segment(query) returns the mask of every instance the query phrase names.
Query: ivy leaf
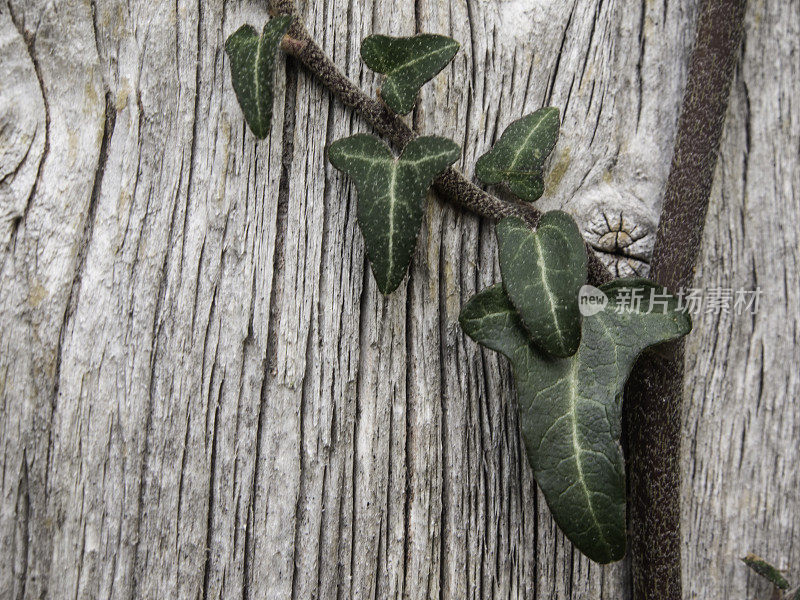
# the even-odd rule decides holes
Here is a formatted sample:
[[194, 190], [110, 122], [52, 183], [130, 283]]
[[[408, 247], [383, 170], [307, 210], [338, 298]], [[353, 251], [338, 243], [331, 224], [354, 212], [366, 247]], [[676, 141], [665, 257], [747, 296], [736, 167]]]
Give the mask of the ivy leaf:
[[515, 217], [504, 218], [497, 225], [500, 268], [505, 289], [521, 320], [534, 342], [547, 352], [557, 357], [572, 356], [578, 349], [581, 337], [581, 317], [578, 304], [578, 294], [587, 277], [587, 256], [584, 241], [574, 220], [566, 212], [552, 211], [543, 215], [535, 232], [523, 221]]
[[540, 198], [544, 190], [542, 166], [554, 147], [558, 137], [559, 127], [559, 110], [554, 107], [545, 107], [510, 124], [490, 151], [479, 158], [476, 164], [476, 174], [480, 180], [487, 184], [496, 184], [505, 182], [512, 193], [524, 200], [532, 202]]
[[775, 586], [783, 590], [788, 590], [790, 585], [778, 569], [759, 556], [750, 553], [741, 559], [747, 566], [759, 575], [766, 579]]
[[[620, 445], [622, 390], [635, 360], [646, 347], [683, 336], [691, 330], [691, 319], [678, 309], [677, 300], [647, 280], [623, 278], [599, 288], [608, 298], [604, 310], [583, 319], [581, 344], [576, 354], [568, 358], [552, 359], [529, 342], [528, 335], [514, 307], [500, 284], [487, 288], [472, 298], [461, 311], [460, 322], [463, 330], [478, 343], [504, 354], [511, 362], [517, 388], [521, 429], [529, 461], [556, 522], [569, 539], [592, 560], [603, 563], [619, 560], [625, 553], [625, 482], [623, 458]], [[647, 313], [652, 300], [655, 309]]]
[[244, 25], [227, 39], [225, 47], [231, 62], [231, 72], [233, 87], [247, 123], [256, 138], [263, 139], [268, 135], [271, 125], [273, 98], [273, 75], [278, 44], [290, 26], [291, 16], [285, 15], [274, 18], [266, 23], [261, 37], [251, 25]]
[[416, 36], [399, 38], [380, 35], [371, 35], [364, 39], [361, 46], [361, 56], [369, 69], [387, 75], [380, 93], [383, 100], [392, 111], [399, 114], [407, 114], [412, 110], [419, 91], [423, 85], [441, 71], [453, 58], [459, 48], [459, 43], [446, 36], [430, 34], [421, 34]]
[[439, 137], [419, 137], [408, 143], [398, 159], [384, 142], [372, 135], [359, 134], [334, 142], [329, 149], [329, 160], [333, 166], [349, 175], [355, 181], [358, 197], [358, 223], [365, 241], [366, 249], [379, 290], [384, 294], [389, 294], [399, 286], [406, 272], [414, 250], [423, 215], [422, 205], [426, 192], [435, 177], [460, 157], [460, 147], [450, 140]]

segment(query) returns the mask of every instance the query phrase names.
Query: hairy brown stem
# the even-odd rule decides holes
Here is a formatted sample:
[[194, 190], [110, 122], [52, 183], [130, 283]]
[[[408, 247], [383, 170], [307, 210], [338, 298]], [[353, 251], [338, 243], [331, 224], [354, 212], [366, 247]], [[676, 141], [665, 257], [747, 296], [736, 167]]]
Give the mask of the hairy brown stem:
[[[627, 445], [634, 600], [678, 600], [682, 599], [680, 537], [680, 451], [682, 424], [682, 398], [684, 374], [684, 343], [672, 343], [642, 357], [635, 368], [626, 388], [624, 415]], [[746, 0], [704, 0], [699, 11], [696, 38], [678, 128], [678, 132], [651, 264], [650, 277], [671, 290], [685, 289], [692, 284], [700, 248], [730, 89], [742, 38]]]
[[[289, 0], [274, 0], [269, 4], [272, 14], [294, 14], [293, 23], [282, 43], [283, 50], [295, 58], [313, 74], [332, 93], [344, 104], [357, 112], [396, 147], [401, 149], [418, 134], [384, 104], [368, 95], [346, 77], [310, 36], [299, 17], [294, 12], [293, 2]], [[516, 216], [523, 219], [533, 227], [537, 226], [542, 213], [530, 204], [519, 201], [503, 200], [488, 193], [474, 184], [455, 168], [450, 167], [434, 180], [434, 187], [441, 197], [478, 215], [493, 219], [499, 219], [509, 216]], [[593, 249], [587, 244], [587, 250], [590, 282], [597, 285], [610, 281], [612, 277]]]

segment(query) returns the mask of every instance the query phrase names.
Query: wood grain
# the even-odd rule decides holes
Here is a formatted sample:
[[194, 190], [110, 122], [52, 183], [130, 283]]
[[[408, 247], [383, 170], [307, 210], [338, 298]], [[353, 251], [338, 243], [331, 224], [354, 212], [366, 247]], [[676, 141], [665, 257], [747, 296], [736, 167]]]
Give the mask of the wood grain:
[[800, 1], [781, 3], [751, 2], [747, 12], [743, 56], [733, 88], [704, 238], [702, 256], [694, 284], [706, 288], [761, 289], [758, 315], [704, 314], [695, 320], [695, 331], [688, 339], [686, 368], [690, 376], [685, 385], [685, 413], [683, 455], [684, 590], [687, 597], [701, 597], [711, 592], [717, 597], [770, 598], [770, 585], [741, 565], [739, 558], [752, 551], [769, 558], [794, 586], [800, 584], [800, 479], [796, 455], [800, 438], [800, 371], [799, 331], [800, 323], [800, 241], [796, 224], [800, 215], [800, 123], [796, 98], [800, 90], [800, 64], [797, 59], [800, 28]]
[[[223, 40], [246, 21], [257, 26], [267, 18], [264, 3], [247, 0], [50, 2], [46, 0], [3, 0], [0, 6], [0, 432], [0, 598], [626, 598], [627, 563], [600, 568], [575, 553], [553, 524], [521, 451], [508, 365], [469, 341], [456, 325], [459, 308], [473, 292], [499, 279], [493, 225], [431, 199], [409, 279], [387, 300], [379, 295], [366, 266], [352, 186], [324, 160], [328, 142], [368, 128], [290, 61], [279, 60], [272, 135], [258, 144], [245, 128], [230, 82]], [[590, 0], [433, 0], [302, 3], [308, 30], [361, 87], [375, 90], [379, 80], [359, 61], [359, 40], [371, 33], [443, 32], [463, 44], [454, 62], [424, 89], [411, 121], [422, 132], [450, 137], [462, 145], [465, 173], [511, 120], [546, 103], [561, 106], [564, 122], [542, 206], [572, 211], [622, 273], [645, 267], [669, 163], [695, 16], [695, 0], [631, 3]], [[752, 4], [744, 60], [734, 94], [704, 247], [702, 285], [728, 281], [770, 289], [772, 305], [754, 319], [700, 318], [689, 343], [684, 487], [685, 573], [690, 597], [765, 596], [765, 590], [735, 559], [752, 550], [784, 566], [798, 565], [797, 410], [798, 239], [794, 224], [798, 215], [798, 1]], [[639, 241], [618, 248], [617, 224]]]

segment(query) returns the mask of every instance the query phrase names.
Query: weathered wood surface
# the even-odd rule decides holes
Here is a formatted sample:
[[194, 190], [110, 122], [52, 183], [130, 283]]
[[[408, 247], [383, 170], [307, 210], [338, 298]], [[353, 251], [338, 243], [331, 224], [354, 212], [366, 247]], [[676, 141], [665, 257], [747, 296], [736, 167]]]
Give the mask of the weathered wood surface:
[[800, 585], [800, 344], [800, 102], [800, 2], [764, 2], [751, 0], [746, 21], [743, 58], [734, 84], [707, 222], [701, 264], [695, 284], [704, 288], [762, 289], [761, 305], [756, 317], [707, 314], [695, 319], [695, 330], [688, 342], [687, 371], [693, 375], [686, 385], [683, 457], [684, 575], [686, 598], [770, 598], [770, 586], [739, 566], [737, 559], [750, 550], [787, 569], [786, 576], [793, 585]]
[[[575, 553], [556, 530], [522, 456], [507, 365], [464, 338], [455, 322], [461, 305], [475, 290], [498, 279], [492, 225], [431, 200], [409, 282], [388, 300], [380, 297], [366, 267], [352, 187], [324, 161], [325, 144], [366, 127], [291, 63], [280, 63], [273, 135], [260, 144], [246, 131], [230, 83], [222, 41], [242, 23], [266, 20], [264, 2], [244, 1], [1, 0], [0, 10], [0, 598], [208, 598], [626, 598], [628, 591], [626, 564], [600, 568]], [[799, 2], [751, 2], [744, 60], [734, 93], [698, 283], [764, 289], [763, 308], [756, 318], [700, 317], [690, 343], [685, 458], [685, 564], [688, 598], [766, 597], [766, 587], [747, 574], [736, 558], [751, 550], [773, 558], [800, 582], [798, 447], [798, 219], [800, 212]], [[643, 269], [667, 173], [697, 1], [506, 0], [306, 2], [302, 7], [310, 29], [348, 74], [368, 88], [378, 83], [357, 56], [359, 40], [370, 33], [442, 32], [463, 43], [455, 62], [425, 89], [412, 121], [424, 132], [449, 136], [463, 145], [465, 171], [511, 120], [548, 102], [562, 108], [564, 132], [554, 153], [545, 206], [570, 209], [599, 243], [614, 246], [620, 211], [636, 242], [619, 263], [621, 273]]]

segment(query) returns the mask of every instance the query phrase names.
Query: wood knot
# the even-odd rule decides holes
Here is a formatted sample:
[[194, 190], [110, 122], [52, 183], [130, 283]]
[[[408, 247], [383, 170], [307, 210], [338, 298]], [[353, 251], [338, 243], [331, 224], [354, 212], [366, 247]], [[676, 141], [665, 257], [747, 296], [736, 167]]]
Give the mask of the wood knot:
[[634, 223], [632, 219], [626, 219], [624, 212], [609, 215], [605, 212], [600, 212], [601, 220], [594, 220], [587, 239], [594, 249], [598, 252], [601, 259], [616, 277], [639, 276], [645, 276], [649, 270], [649, 262], [652, 245], [648, 248], [646, 244], [639, 245], [651, 234], [645, 228]]
[[576, 216], [585, 238], [614, 277], [646, 276], [649, 271], [649, 264], [652, 253], [657, 221], [651, 208], [633, 194], [607, 184], [602, 184], [586, 190], [570, 202], [569, 210]]

